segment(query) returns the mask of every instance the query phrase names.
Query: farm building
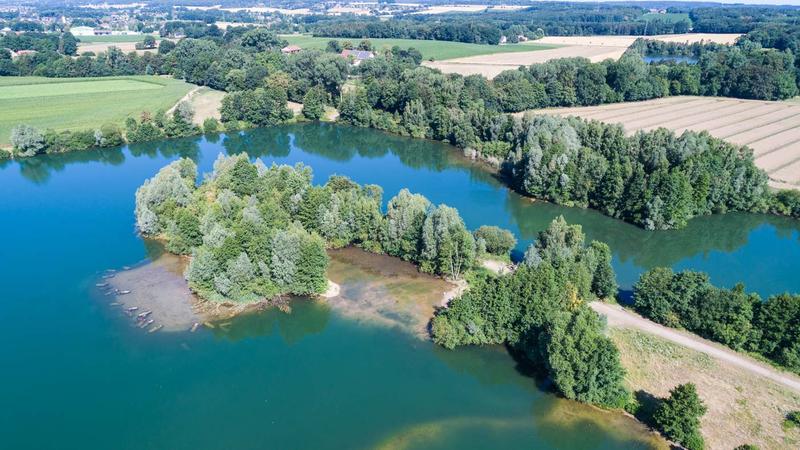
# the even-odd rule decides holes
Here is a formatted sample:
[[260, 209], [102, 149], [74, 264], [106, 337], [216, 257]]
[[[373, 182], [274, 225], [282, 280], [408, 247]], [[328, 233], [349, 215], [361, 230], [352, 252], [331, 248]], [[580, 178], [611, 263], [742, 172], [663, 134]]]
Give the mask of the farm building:
[[374, 53], [370, 51], [356, 50], [350, 50], [346, 49], [341, 52], [341, 56], [347, 59], [352, 60], [352, 64], [357, 66], [363, 61], [369, 59], [374, 58]]
[[296, 45], [289, 45], [281, 49], [281, 52], [285, 54], [292, 54], [300, 52], [302, 48]]

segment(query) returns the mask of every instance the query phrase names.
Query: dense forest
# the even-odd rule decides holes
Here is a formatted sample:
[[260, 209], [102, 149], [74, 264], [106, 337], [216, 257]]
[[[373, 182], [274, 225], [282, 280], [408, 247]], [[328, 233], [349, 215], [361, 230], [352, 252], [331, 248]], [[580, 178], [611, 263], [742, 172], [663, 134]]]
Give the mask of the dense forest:
[[547, 35], [650, 35], [688, 32], [692, 25], [687, 14], [673, 15], [648, 14], [648, 10], [643, 7], [608, 3], [594, 4], [551, 2], [532, 5], [520, 10], [506, 11], [492, 10], [472, 14], [454, 13], [430, 15], [418, 14], [401, 16], [391, 20], [367, 19], [360, 17], [330, 17], [314, 16], [298, 19], [299, 26], [317, 36], [357, 39], [368, 38], [394, 38], [429, 39], [475, 43], [498, 44], [502, 35], [510, 42], [517, 42], [519, 36], [534, 39]]
[[800, 296], [787, 294], [774, 295], [763, 301], [757, 294], [745, 292], [744, 286], [740, 284], [731, 289], [720, 288], [712, 285], [707, 274], [693, 271], [674, 272], [668, 268], [655, 268], [642, 275], [634, 287], [634, 308], [644, 316], [656, 322], [667, 326], [684, 328], [703, 337], [726, 345], [736, 350], [742, 350], [756, 353], [795, 372], [800, 372]]

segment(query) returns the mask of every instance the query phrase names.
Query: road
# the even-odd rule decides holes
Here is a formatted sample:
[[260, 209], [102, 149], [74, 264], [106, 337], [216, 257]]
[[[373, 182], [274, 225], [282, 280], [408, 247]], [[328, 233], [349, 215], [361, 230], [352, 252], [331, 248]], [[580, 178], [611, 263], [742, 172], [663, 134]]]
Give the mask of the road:
[[679, 345], [701, 352], [721, 361], [731, 364], [761, 377], [766, 378], [800, 393], [800, 378], [788, 373], [780, 371], [774, 368], [728, 348], [681, 330], [674, 329], [657, 324], [635, 313], [625, 309], [618, 305], [595, 301], [588, 304], [598, 313], [606, 317], [610, 326], [630, 328], [659, 337]]

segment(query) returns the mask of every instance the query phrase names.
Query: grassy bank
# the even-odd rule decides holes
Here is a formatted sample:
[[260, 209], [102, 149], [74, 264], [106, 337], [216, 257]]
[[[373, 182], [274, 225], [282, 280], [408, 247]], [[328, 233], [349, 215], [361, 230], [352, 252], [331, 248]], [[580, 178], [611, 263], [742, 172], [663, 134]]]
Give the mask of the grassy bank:
[[[527, 43], [523, 45], [485, 45], [446, 41], [399, 39], [368, 39], [378, 50], [395, 46], [403, 48], [412, 47], [420, 51], [425, 59], [442, 60], [489, 54], [517, 52], [527, 52], [555, 48], [559, 46], [545, 44]], [[357, 44], [361, 40], [355, 39], [320, 37], [315, 37], [308, 35], [282, 35], [281, 37], [291, 44], [300, 46], [305, 49], [325, 49], [327, 42], [331, 40], [348, 41]]]
[[796, 448], [800, 442], [800, 431], [796, 429], [782, 429], [784, 417], [788, 411], [797, 409], [800, 402], [799, 395], [773, 382], [712, 358], [707, 355], [675, 344], [658, 337], [627, 328], [611, 327], [609, 336], [619, 349], [622, 364], [626, 370], [626, 382], [633, 392], [642, 391], [658, 397], [665, 397], [672, 388], [679, 384], [690, 382], [696, 384], [699, 395], [708, 407], [707, 413], [701, 420], [701, 431], [709, 448], [733, 448], [743, 444], [756, 444], [760, 450], [791, 448]]
[[159, 109], [168, 109], [193, 88], [192, 84], [170, 78], [150, 76], [122, 77], [52, 79], [40, 77], [0, 77], [0, 110], [5, 111], [0, 117], [0, 146], [9, 146], [11, 129], [16, 125], [24, 123], [41, 129], [68, 130], [83, 130], [98, 127], [105, 123], [123, 124], [126, 117], [136, 115], [145, 110], [153, 112]]

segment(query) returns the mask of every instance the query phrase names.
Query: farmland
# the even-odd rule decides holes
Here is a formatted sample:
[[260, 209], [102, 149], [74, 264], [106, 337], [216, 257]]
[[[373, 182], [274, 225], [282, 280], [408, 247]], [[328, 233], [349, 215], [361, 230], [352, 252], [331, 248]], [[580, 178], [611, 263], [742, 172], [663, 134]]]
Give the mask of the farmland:
[[736, 144], [746, 145], [753, 150], [756, 165], [767, 172], [773, 186], [800, 189], [800, 104], [793, 102], [775, 102], [713, 97], [678, 96], [653, 100], [613, 104], [591, 107], [562, 108], [539, 110], [534, 112], [566, 116], [578, 116], [583, 118], [621, 124], [629, 134], [641, 130], [651, 130], [661, 127], [672, 130], [679, 134], [686, 130], [707, 131], [712, 135]]
[[[463, 57], [453, 57], [447, 61], [425, 62], [426, 66], [438, 69], [446, 73], [457, 73], [463, 75], [480, 74], [492, 79], [503, 71], [560, 58], [582, 57], [597, 62], [607, 59], [618, 59], [637, 38], [636, 36], [550, 36], [534, 41], [530, 41], [513, 46], [524, 48], [531, 46], [539, 46], [527, 52], [487, 54]], [[683, 42], [690, 43], [702, 41], [729, 44], [734, 42], [739, 34], [679, 34], [675, 35], [651, 36], [647, 38], [669, 42]]]
[[0, 77], [0, 110], [5, 111], [0, 117], [0, 146], [9, 146], [11, 129], [18, 124], [26, 124], [43, 129], [74, 130], [98, 127], [105, 123], [116, 123], [122, 125], [127, 116], [136, 115], [145, 110], [153, 112], [171, 107], [192, 88], [191, 84], [168, 78], [145, 76], [121, 77], [53, 79], [38, 77]]
[[[76, 36], [80, 43], [119, 43], [142, 42], [146, 35], [142, 34], [137, 35], [109, 35], [87, 36]], [[158, 39], [158, 35], [152, 35], [157, 39]]]
[[[520, 52], [529, 53], [536, 50], [552, 49], [558, 46], [550, 44], [502, 45], [491, 45], [475, 44], [447, 41], [400, 39], [369, 39], [377, 50], [398, 46], [404, 48], [412, 47], [421, 52], [425, 60], [442, 60], [492, 54]], [[328, 42], [336, 38], [316, 37], [305, 35], [282, 35], [281, 37], [290, 43], [305, 49], [315, 49], [324, 50]], [[341, 41], [349, 40], [355, 44], [360, 40], [352, 39], [337, 39]]]

